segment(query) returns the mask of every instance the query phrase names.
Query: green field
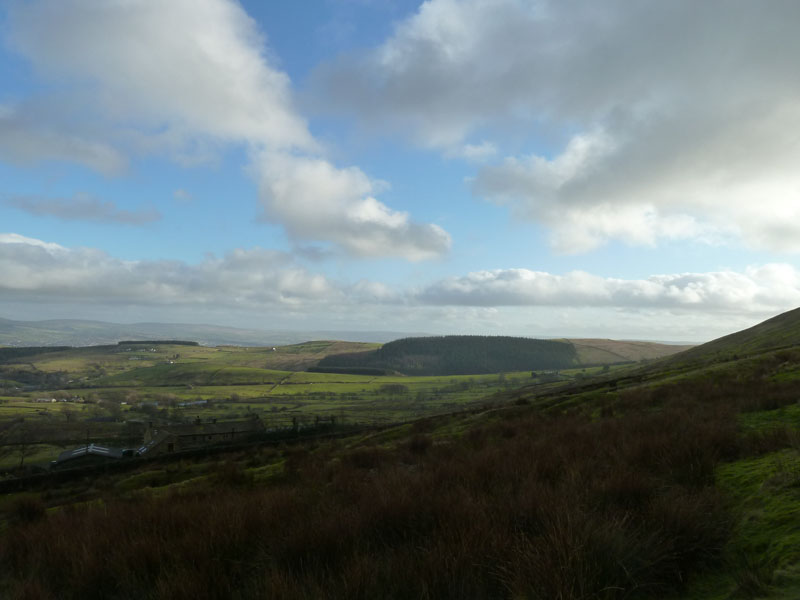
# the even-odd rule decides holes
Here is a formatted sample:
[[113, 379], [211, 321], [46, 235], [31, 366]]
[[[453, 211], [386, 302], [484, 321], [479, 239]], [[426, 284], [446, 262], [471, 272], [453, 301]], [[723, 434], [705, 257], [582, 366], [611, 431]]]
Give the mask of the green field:
[[[25, 458], [26, 464], [44, 464], [55, 458], [61, 450], [86, 440], [123, 445], [135, 437], [132, 425], [155, 421], [185, 422], [197, 419], [237, 419], [253, 414], [259, 415], [270, 430], [332, 417], [342, 424], [383, 424], [398, 423], [493, 402], [494, 395], [527, 384], [555, 380], [576, 380], [600, 371], [600, 367], [562, 371], [558, 374], [522, 372], [485, 375], [437, 376], [372, 376], [299, 371], [327, 354], [374, 348], [374, 344], [319, 341], [277, 348], [208, 347], [164, 344], [136, 344], [82, 348], [28, 356], [0, 365], [8, 378], [0, 394], [0, 424], [13, 424], [23, 416], [33, 431], [32, 441], [57, 441], [40, 447], [41, 451]], [[14, 455], [0, 458], [0, 469], [19, 465]], [[70, 400], [56, 403], [36, 401], [53, 398]], [[16, 379], [41, 382], [33, 387]]]

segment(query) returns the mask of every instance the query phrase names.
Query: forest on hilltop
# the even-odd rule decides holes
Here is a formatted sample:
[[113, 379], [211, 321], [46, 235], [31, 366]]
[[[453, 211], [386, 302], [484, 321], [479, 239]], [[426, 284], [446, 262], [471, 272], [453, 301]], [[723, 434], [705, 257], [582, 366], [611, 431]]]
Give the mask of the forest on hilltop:
[[335, 369], [343, 371], [354, 369], [377, 369], [400, 372], [409, 375], [460, 375], [532, 370], [553, 370], [569, 368], [577, 365], [577, 355], [573, 344], [561, 341], [543, 340], [504, 336], [444, 336], [406, 338], [388, 343], [373, 351], [327, 356], [318, 363], [320, 369]]

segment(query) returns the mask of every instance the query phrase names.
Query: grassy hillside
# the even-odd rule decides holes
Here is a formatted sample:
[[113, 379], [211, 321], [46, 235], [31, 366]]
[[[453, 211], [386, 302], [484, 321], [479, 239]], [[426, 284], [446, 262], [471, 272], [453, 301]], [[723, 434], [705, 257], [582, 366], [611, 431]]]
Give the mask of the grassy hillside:
[[102, 387], [129, 387], [152, 386], [190, 385], [205, 386], [253, 385], [276, 384], [288, 376], [289, 372], [238, 366], [221, 367], [213, 364], [190, 363], [186, 364], [166, 364], [134, 369], [109, 377], [98, 378], [93, 384]]
[[800, 344], [800, 308], [776, 316], [750, 328], [717, 339], [679, 354], [672, 358], [671, 363], [692, 365], [701, 362], [708, 362], [734, 359], [774, 349], [794, 346]]
[[578, 360], [583, 365], [612, 364], [624, 362], [632, 362], [662, 358], [690, 349], [691, 345], [678, 345], [636, 341], [625, 341], [602, 339], [568, 339], [576, 348]]
[[[23, 457], [25, 466], [46, 465], [70, 444], [84, 443], [87, 438], [99, 443], [128, 445], [138, 423], [188, 421], [195, 419], [233, 419], [258, 414], [270, 428], [292, 427], [292, 422], [313, 423], [318, 419], [335, 419], [343, 423], [377, 424], [396, 423], [423, 416], [456, 410], [477, 403], [490, 394], [531, 380], [531, 372], [449, 377], [366, 376], [316, 373], [286, 369], [304, 369], [331, 353], [373, 349], [379, 345], [320, 341], [275, 348], [209, 347], [173, 343], [133, 342], [101, 347], [9, 349], [0, 350], [0, 470], [20, 466], [22, 443], [4, 456], [2, 427], [23, 417], [31, 428], [26, 438], [34, 452]], [[52, 398], [69, 401], [52, 403]]]
[[[24, 370], [34, 374], [63, 373], [68, 375], [67, 379], [75, 381], [106, 382], [110, 385], [122, 385], [126, 378], [118, 376], [129, 371], [136, 371], [135, 379], [141, 384], [156, 381], [171, 370], [175, 372], [174, 380], [184, 377], [186, 383], [193, 383], [191, 376], [179, 374], [193, 372], [200, 375], [204, 372], [236, 367], [255, 369], [293, 371], [306, 369], [328, 355], [376, 349], [380, 344], [327, 341], [316, 341], [288, 346], [257, 348], [225, 346], [213, 347], [163, 343], [152, 344], [132, 343], [74, 348], [12, 348], [0, 349], [0, 380], [5, 372]], [[207, 382], [208, 378], [203, 374], [195, 382]], [[156, 369], [149, 374], [146, 369]], [[253, 381], [263, 379], [258, 375]], [[185, 366], [192, 363], [192, 369]]]

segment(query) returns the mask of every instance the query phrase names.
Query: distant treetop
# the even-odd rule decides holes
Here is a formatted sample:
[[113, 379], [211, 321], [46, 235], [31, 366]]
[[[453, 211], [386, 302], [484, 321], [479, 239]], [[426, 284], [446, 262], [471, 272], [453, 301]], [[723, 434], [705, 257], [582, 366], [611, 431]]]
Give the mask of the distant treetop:
[[134, 341], [127, 340], [123, 341], [119, 341], [117, 345], [173, 345], [196, 346], [200, 345], [198, 342], [177, 340], [136, 340]]
[[387, 343], [379, 349], [367, 352], [331, 355], [321, 360], [317, 367], [338, 370], [357, 368], [382, 369], [400, 372], [409, 375], [451, 375], [492, 373], [538, 369], [555, 369], [568, 368], [577, 364], [577, 356], [573, 344], [560, 341], [500, 336], [444, 336], [407, 338]]

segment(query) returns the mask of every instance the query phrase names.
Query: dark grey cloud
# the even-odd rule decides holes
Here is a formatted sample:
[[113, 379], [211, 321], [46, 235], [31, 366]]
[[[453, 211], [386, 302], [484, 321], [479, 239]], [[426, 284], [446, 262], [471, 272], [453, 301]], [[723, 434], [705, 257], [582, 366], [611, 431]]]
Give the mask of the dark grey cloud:
[[53, 198], [37, 196], [15, 196], [4, 200], [3, 204], [37, 216], [48, 216], [67, 221], [84, 221], [141, 226], [161, 220], [162, 216], [155, 208], [142, 209], [133, 211], [119, 208], [114, 202], [101, 200], [87, 194], [78, 193], [71, 198]]
[[697, 100], [709, 105], [723, 99], [721, 110], [741, 103], [742, 98], [773, 97], [779, 91], [796, 93], [799, 83], [790, 77], [799, 45], [793, 26], [800, 14], [800, 6], [790, 1], [771, 2], [768, 8], [743, 0], [702, 2], [644, 0], [633, 5], [623, 0], [609, 0], [601, 3], [578, 0], [529, 2], [525, 0], [429, 0], [413, 16], [399, 23], [393, 35], [376, 49], [346, 55], [318, 68], [314, 81], [321, 104], [369, 119], [373, 127], [383, 123], [402, 126], [427, 143], [459, 141], [481, 127], [515, 120], [528, 124], [542, 120], [586, 126], [667, 102]]
[[116, 174], [126, 169], [127, 161], [125, 155], [90, 129], [77, 131], [75, 126], [64, 123], [64, 119], [55, 116], [54, 111], [33, 103], [29, 103], [21, 106], [0, 105], [0, 160], [15, 164], [30, 164], [45, 160], [67, 161], [83, 165], [108, 175]]

